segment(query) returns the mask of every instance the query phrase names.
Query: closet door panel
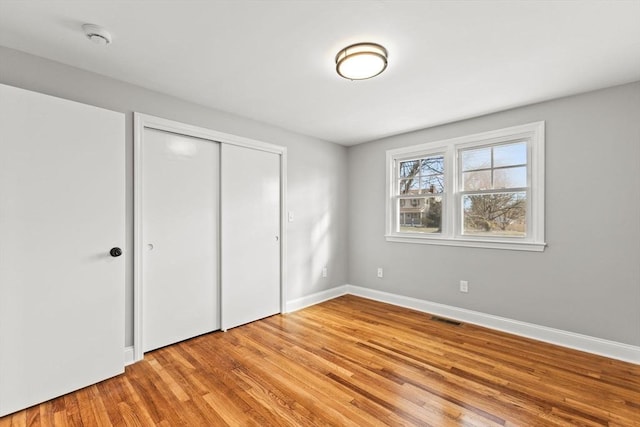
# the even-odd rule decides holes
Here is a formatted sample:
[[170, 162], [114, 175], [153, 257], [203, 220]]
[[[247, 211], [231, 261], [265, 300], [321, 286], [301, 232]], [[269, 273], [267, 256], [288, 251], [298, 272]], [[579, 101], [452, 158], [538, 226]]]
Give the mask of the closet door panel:
[[219, 329], [218, 244], [219, 144], [213, 141], [147, 128], [144, 132], [142, 149], [143, 199], [142, 220], [143, 242], [143, 330], [144, 352]]
[[281, 158], [279, 154], [222, 143], [221, 152], [221, 291], [222, 329], [227, 329], [281, 312], [280, 301], [280, 223], [280, 178]]

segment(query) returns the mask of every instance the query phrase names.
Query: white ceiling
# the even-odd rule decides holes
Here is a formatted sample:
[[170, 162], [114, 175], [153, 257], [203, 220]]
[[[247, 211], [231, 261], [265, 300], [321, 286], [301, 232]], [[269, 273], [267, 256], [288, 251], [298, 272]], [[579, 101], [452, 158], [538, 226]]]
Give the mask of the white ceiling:
[[[0, 44], [212, 107], [322, 139], [348, 145], [540, 101], [609, 86], [640, 80], [640, 1], [363, 1], [300, 0], [296, 1], [114, 0], [0, 0]], [[375, 79], [352, 82], [336, 76], [334, 57], [343, 46], [364, 40], [383, 44], [389, 51], [389, 68]], [[84, 37], [80, 25], [90, 22], [104, 26], [113, 34], [114, 42], [106, 48], [94, 45]]]

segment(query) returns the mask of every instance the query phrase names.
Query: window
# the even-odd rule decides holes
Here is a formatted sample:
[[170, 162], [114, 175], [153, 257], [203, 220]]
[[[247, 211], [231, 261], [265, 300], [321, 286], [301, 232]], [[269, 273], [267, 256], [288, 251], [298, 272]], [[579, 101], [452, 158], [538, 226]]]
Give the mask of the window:
[[444, 186], [444, 155], [436, 155], [417, 159], [409, 159], [401, 161], [398, 168], [398, 193], [397, 202], [399, 206], [399, 229], [408, 232], [439, 233], [441, 229], [442, 220], [441, 216], [442, 194]]
[[458, 171], [462, 210], [462, 233], [466, 235], [507, 236], [526, 237], [526, 216], [528, 195], [527, 176], [527, 149], [526, 140], [512, 143], [485, 146], [478, 148], [465, 149], [458, 151], [459, 166]]
[[490, 132], [387, 151], [387, 224], [386, 237], [388, 241], [540, 251], [544, 249], [544, 121]]

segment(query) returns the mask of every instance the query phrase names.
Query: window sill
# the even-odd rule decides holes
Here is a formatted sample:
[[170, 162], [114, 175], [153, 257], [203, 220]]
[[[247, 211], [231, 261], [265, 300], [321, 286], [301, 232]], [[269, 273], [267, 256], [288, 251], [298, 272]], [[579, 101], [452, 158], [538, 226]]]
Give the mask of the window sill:
[[543, 252], [547, 243], [529, 242], [522, 242], [499, 240], [466, 239], [460, 238], [432, 237], [391, 234], [392, 235], [385, 235], [386, 241], [391, 242], [420, 244], [464, 247], [497, 249], [522, 251]]

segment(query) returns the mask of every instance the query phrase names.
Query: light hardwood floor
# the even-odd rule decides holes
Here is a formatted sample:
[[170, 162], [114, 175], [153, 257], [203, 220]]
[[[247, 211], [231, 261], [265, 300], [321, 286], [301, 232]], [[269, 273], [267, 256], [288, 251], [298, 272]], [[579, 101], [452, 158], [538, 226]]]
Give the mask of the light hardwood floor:
[[128, 367], [123, 375], [0, 419], [0, 426], [110, 426], [251, 426], [287, 425], [296, 426], [373, 426], [377, 425], [486, 426], [506, 425], [529, 426], [599, 426], [603, 425], [640, 426], [640, 366], [570, 350], [466, 324], [457, 326], [435, 321], [427, 314], [351, 296], [344, 296], [291, 314], [275, 316], [227, 331], [208, 334], [146, 354], [144, 361]]

